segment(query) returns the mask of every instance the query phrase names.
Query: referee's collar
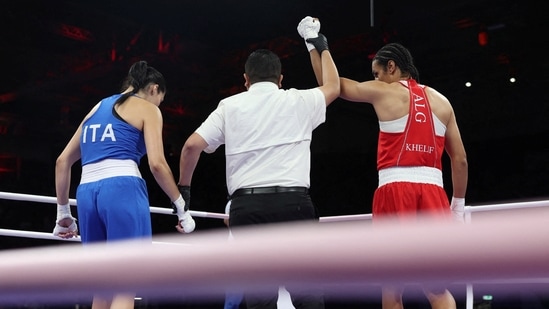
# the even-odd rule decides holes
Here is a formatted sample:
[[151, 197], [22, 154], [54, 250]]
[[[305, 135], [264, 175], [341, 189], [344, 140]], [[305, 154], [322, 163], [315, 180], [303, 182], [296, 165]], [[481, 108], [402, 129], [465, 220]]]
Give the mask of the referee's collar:
[[263, 81], [261, 82], [257, 82], [253, 84], [249, 87], [248, 91], [254, 91], [271, 90], [275, 90], [279, 89], [278, 85], [272, 82], [267, 81]]

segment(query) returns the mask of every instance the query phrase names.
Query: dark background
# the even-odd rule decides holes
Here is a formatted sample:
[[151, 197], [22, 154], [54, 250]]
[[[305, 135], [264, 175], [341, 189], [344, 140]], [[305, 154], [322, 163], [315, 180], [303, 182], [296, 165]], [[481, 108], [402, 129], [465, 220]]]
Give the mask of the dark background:
[[[244, 90], [242, 73], [246, 55], [258, 48], [270, 48], [280, 56], [283, 64], [283, 88], [306, 88], [316, 86], [306, 49], [296, 30], [297, 23], [306, 15], [319, 17], [341, 76], [362, 80], [371, 80], [370, 57], [387, 42], [401, 42], [411, 50], [420, 73], [420, 81], [442, 92], [453, 104], [468, 155], [469, 169], [468, 205], [543, 199], [548, 197], [549, 166], [548, 111], [549, 63], [546, 46], [549, 41], [548, 2], [531, 0], [379, 1], [247, 1], [212, 0], [202, 1], [37, 1], [23, 0], [2, 4], [0, 30], [1, 78], [0, 87], [0, 191], [55, 196], [54, 179], [55, 160], [86, 113], [102, 98], [118, 91], [130, 65], [137, 60], [145, 60], [164, 74], [168, 83], [168, 93], [162, 106], [166, 155], [177, 179], [179, 153], [185, 140], [216, 107], [220, 99]], [[326, 122], [314, 131], [312, 147], [311, 194], [321, 216], [371, 213], [371, 197], [377, 185], [376, 158], [377, 120], [371, 105], [337, 100], [328, 109]], [[222, 214], [226, 201], [226, 192], [223, 148], [213, 154], [203, 154], [193, 178], [191, 209]], [[55, 218], [54, 205], [0, 200], [0, 228], [51, 232]], [[169, 207], [169, 201], [150, 175], [145, 159], [140, 167], [148, 184], [152, 206]], [[0, 249], [60, 244], [55, 241], [0, 237]], [[175, 217], [152, 214], [153, 230], [157, 234], [174, 232]], [[196, 218], [198, 231], [224, 227], [221, 220]], [[445, 156], [445, 184], [451, 196], [450, 169]], [[79, 167], [77, 163], [73, 170], [72, 198], [79, 179]], [[469, 80], [473, 87], [464, 87]]]

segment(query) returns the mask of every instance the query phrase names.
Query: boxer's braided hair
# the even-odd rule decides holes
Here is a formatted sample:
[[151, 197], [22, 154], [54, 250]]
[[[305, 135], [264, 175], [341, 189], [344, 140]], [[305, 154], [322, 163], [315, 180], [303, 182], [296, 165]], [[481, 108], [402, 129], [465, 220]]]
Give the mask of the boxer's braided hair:
[[393, 60], [403, 73], [408, 75], [412, 78], [419, 82], [419, 73], [413, 62], [413, 58], [411, 54], [407, 48], [398, 43], [389, 43], [381, 48], [376, 54], [372, 60], [376, 61], [385, 68], [390, 60]]

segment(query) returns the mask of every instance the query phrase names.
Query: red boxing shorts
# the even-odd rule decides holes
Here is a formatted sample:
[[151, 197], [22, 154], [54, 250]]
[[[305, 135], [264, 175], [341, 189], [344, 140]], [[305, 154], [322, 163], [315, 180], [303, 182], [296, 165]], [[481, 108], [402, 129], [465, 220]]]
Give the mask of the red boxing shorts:
[[381, 217], [387, 218], [410, 219], [414, 219], [419, 216], [435, 217], [443, 219], [451, 219], [451, 212], [447, 195], [444, 189], [438, 185], [430, 184], [407, 182], [391, 182], [376, 189], [373, 200], [373, 219]]

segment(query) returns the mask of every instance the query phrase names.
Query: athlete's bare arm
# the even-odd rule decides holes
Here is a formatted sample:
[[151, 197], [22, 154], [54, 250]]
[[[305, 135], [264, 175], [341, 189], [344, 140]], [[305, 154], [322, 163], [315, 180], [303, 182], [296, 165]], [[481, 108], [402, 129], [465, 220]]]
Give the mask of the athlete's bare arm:
[[69, 195], [71, 175], [71, 168], [73, 164], [81, 158], [80, 145], [80, 138], [82, 125], [87, 119], [93, 115], [98, 108], [100, 103], [97, 103], [84, 118], [62, 152], [56, 160], [55, 175], [56, 191], [57, 203], [61, 205], [69, 204]]
[[445, 141], [445, 149], [451, 160], [452, 177], [453, 193], [453, 197], [461, 198], [465, 197], [468, 179], [468, 167], [465, 149], [462, 140], [452, 105], [446, 97], [434, 89], [427, 87], [426, 92], [428, 96], [432, 111], [446, 126]]
[[145, 109], [143, 115], [143, 129], [148, 161], [150, 169], [156, 181], [165, 193], [170, 197], [171, 201], [175, 201], [181, 195], [175, 183], [175, 180], [172, 172], [165, 158], [162, 134], [163, 121], [161, 112], [157, 106], [146, 102], [142, 107]]
[[328, 49], [322, 52], [322, 56], [321, 57], [315, 48], [309, 52], [311, 62], [319, 87], [318, 87], [323, 93], [325, 97], [327, 106], [340, 96], [340, 81], [337, 68]]
[[461, 137], [460, 133], [453, 110], [452, 111], [451, 116], [447, 126], [445, 144], [445, 149], [451, 160], [453, 196], [459, 198], [465, 198], [468, 179], [468, 166], [465, 149]]
[[376, 80], [372, 80], [363, 82], [359, 82], [346, 78], [340, 78], [341, 84], [341, 92], [340, 97], [349, 101], [369, 103], [372, 104], [380, 121], [388, 121], [397, 119], [407, 114], [409, 110], [409, 90], [398, 82], [389, 83]]

